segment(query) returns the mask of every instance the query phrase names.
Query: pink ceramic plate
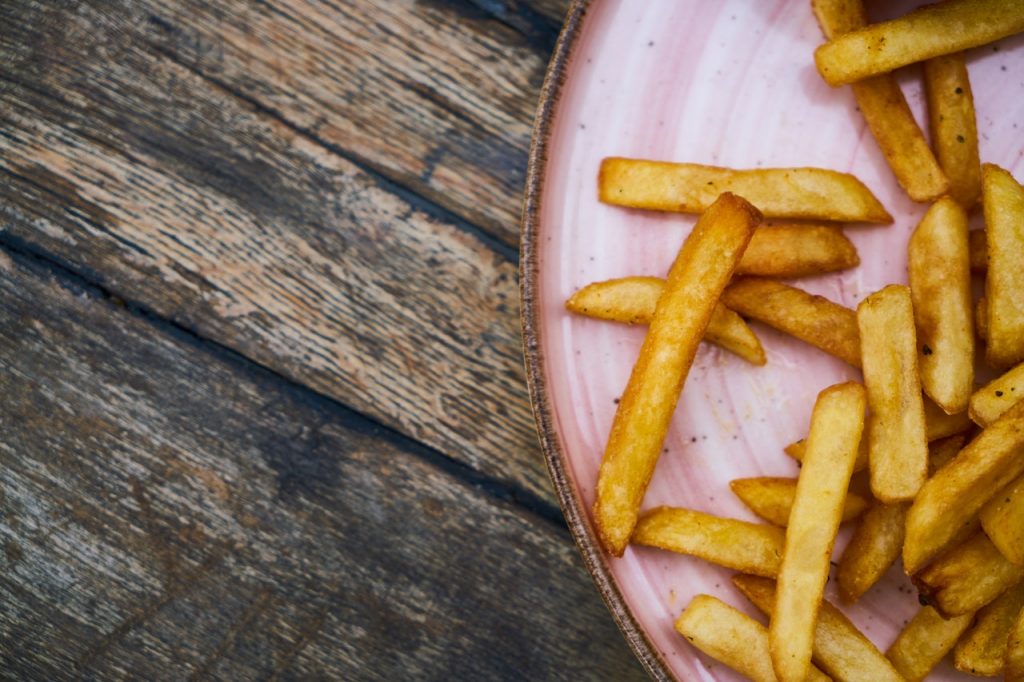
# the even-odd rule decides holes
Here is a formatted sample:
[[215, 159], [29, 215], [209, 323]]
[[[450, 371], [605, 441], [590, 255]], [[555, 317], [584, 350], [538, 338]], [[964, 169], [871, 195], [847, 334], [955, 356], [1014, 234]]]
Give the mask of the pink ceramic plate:
[[[597, 546], [590, 519], [596, 474], [617, 401], [636, 357], [645, 330], [570, 316], [562, 304], [573, 291], [590, 282], [629, 275], [664, 275], [695, 219], [687, 216], [627, 210], [598, 203], [595, 179], [601, 158], [612, 155], [716, 164], [741, 168], [764, 166], [819, 166], [853, 173], [870, 187], [896, 219], [892, 226], [852, 226], [848, 231], [864, 261], [855, 271], [800, 281], [799, 285], [850, 307], [886, 283], [906, 281], [906, 242], [924, 207], [910, 202], [896, 183], [857, 111], [849, 89], [829, 89], [814, 70], [812, 52], [823, 39], [807, 1], [594, 0], [577, 2], [571, 10], [544, 89], [531, 158], [522, 252], [523, 314], [531, 391], [551, 474], [589, 570], [638, 656], [655, 678], [732, 680], [739, 676], [701, 656], [673, 631], [673, 621], [696, 593], [711, 593], [754, 614], [729, 581], [730, 572], [691, 558], [651, 549], [630, 548], [622, 559], [608, 559]], [[815, 396], [825, 386], [858, 376], [858, 372], [821, 352], [754, 324], [768, 354], [768, 365], [756, 368], [723, 351], [705, 346], [698, 352], [644, 506], [683, 506], [733, 517], [754, 519], [727, 487], [732, 478], [766, 475], [796, 476], [798, 468], [781, 452], [784, 445], [804, 435]], [[982, 159], [1004, 166], [1021, 178], [1024, 118], [1024, 64], [1020, 38], [971, 51], [969, 65], [977, 108]], [[847, 614], [883, 651], [917, 607], [914, 589], [896, 568]], [[918, 69], [907, 69], [900, 80], [919, 121], [924, 121]], [[935, 679], [958, 678], [950, 666], [942, 665]], [[912, 8], [886, 5], [884, 19]]]

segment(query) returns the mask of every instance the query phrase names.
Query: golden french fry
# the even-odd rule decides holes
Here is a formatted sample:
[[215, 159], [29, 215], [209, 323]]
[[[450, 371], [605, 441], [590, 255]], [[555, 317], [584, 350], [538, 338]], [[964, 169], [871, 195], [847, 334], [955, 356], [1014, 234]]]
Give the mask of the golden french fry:
[[1005, 682], [1024, 682], [1024, 609], [1018, 615], [1008, 639], [1004, 671]]
[[927, 478], [928, 456], [924, 411], [917, 365], [917, 346], [910, 292], [905, 286], [891, 285], [863, 300], [856, 311], [860, 335], [864, 376], [871, 413], [868, 419], [867, 434], [869, 441], [869, 466], [872, 494], [882, 502], [891, 503], [912, 499]]
[[[844, 614], [827, 600], [823, 600], [820, 604], [813, 642], [813, 661], [827, 674], [833, 678], [847, 682], [901, 682], [903, 679], [888, 660], [853, 624]], [[736, 575], [732, 579], [737, 588], [763, 613], [770, 617], [774, 608], [776, 587], [774, 580], [746, 575]]]
[[988, 251], [985, 230], [974, 230], [969, 233], [969, 248], [970, 266], [972, 271], [983, 271], [988, 269]]
[[[756, 515], [768, 522], [778, 526], [787, 526], [797, 486], [797, 479], [776, 477], [758, 477], [755, 478], [736, 479], [730, 482], [730, 488]], [[843, 504], [841, 521], [846, 522], [854, 519], [861, 515], [868, 506], [867, 499], [853, 492], [848, 492]]]
[[983, 45], [1024, 30], [1024, 5], [1016, 0], [949, 0], [939, 4], [928, 5], [901, 17], [839, 35], [817, 48], [814, 55], [819, 72], [827, 83], [834, 87], [879, 74], [890, 72], [905, 65]]
[[923, 401], [925, 415], [926, 437], [929, 442], [964, 432], [971, 428], [972, 423], [967, 411], [951, 414], [947, 414], [925, 395]]
[[1013, 405], [1020, 401], [1024, 396], [1024, 362], [977, 390], [971, 397], [969, 404], [969, 415], [974, 422], [983, 427], [987, 426], [994, 421]]
[[948, 414], [966, 411], [974, 383], [974, 329], [968, 247], [968, 226], [966, 213], [955, 200], [947, 196], [940, 199], [931, 206], [911, 236], [908, 248], [908, 273], [919, 350], [920, 382], [925, 393]]
[[921, 489], [908, 512], [907, 521], [907, 535], [902, 552], [906, 571], [913, 574], [950, 545], [959, 530], [976, 516], [984, 504], [1000, 490], [1024, 472], [1024, 401], [1012, 407], [976, 437], [946, 466], [929, 479]]
[[829, 387], [819, 394], [812, 415], [806, 451], [786, 532], [785, 548], [779, 572], [776, 601], [769, 629], [769, 641], [773, 666], [780, 682], [798, 682], [808, 676], [817, 611], [828, 575], [829, 563], [864, 424], [866, 397], [863, 385], [851, 382]]
[[899, 557], [905, 533], [906, 503], [887, 504], [877, 503], [864, 514], [840, 559], [837, 578], [840, 595], [844, 602], [851, 603], [856, 601], [886, 573]]
[[655, 547], [682, 554], [692, 555], [710, 562], [747, 573], [769, 577], [777, 575], [781, 559], [785, 536], [784, 531], [774, 526], [718, 517], [688, 509], [660, 507], [643, 514], [639, 519], [632, 538], [634, 544]]
[[620, 557], [633, 531], [641, 503], [658, 459], [677, 401], [696, 352], [720, 296], [761, 218], [756, 208], [740, 197], [725, 192], [703, 214], [684, 243], [671, 269], [628, 383], [619, 403], [599, 471], [594, 512], [595, 523], [601, 542], [610, 554]]
[[[664, 288], [665, 280], [653, 277], [628, 277], [592, 283], [580, 289], [564, 303], [569, 311], [586, 316], [629, 324], [649, 324], [654, 314], [658, 299]], [[737, 313], [718, 303], [715, 307], [702, 339], [732, 352], [755, 365], [764, 365], [766, 361], [764, 350], [754, 333]]]
[[[702, 652], [756, 682], [776, 682], [768, 652], [768, 633], [764, 626], [736, 609], [709, 595], [696, 595], [675, 623], [675, 629]], [[808, 682], [820, 682], [831, 679], [812, 666], [807, 677]]]
[[974, 614], [969, 614], [945, 620], [935, 609], [924, 605], [909, 623], [900, 633], [886, 654], [898, 672], [909, 682], [923, 680], [927, 675], [953, 647], [962, 633], [970, 626]]
[[1009, 635], [1017, 616], [1024, 607], [1024, 582], [1009, 589], [994, 601], [978, 612], [975, 625], [960, 639], [954, 650], [954, 664], [957, 669], [970, 674], [982, 676], [998, 676], [1003, 670], [1007, 649]]
[[998, 492], [982, 509], [979, 515], [982, 527], [992, 542], [1010, 562], [1024, 566], [1024, 476], [1020, 476], [1006, 488]]
[[[860, 111], [899, 183], [914, 201], [931, 201], [948, 191], [949, 183], [918, 125], [894, 76], [886, 73], [853, 84], [852, 89]], [[863, 4], [858, 0], [812, 0], [812, 7], [826, 37], [830, 39], [844, 33], [864, 27], [868, 24]]]
[[840, 229], [828, 225], [777, 224], [770, 226], [763, 225], [756, 230], [737, 268], [735, 273], [770, 277], [793, 278], [816, 275], [856, 267], [860, 262], [856, 248]]
[[1024, 188], [1006, 171], [992, 164], [984, 164], [983, 169], [983, 205], [986, 227], [989, 263], [986, 279], [985, 296], [987, 303], [987, 361], [995, 367], [1006, 367], [1024, 361]]
[[993, 601], [1008, 589], [1024, 580], [1024, 567], [1009, 562], [990, 541], [984, 533], [977, 532], [968, 540], [942, 556], [911, 578], [919, 591], [919, 597], [921, 601], [935, 607], [946, 618], [973, 613]]
[[973, 97], [963, 52], [935, 57], [924, 62], [924, 71], [931, 137], [939, 163], [949, 181], [949, 195], [968, 210], [977, 203], [981, 193], [981, 167]]
[[867, 187], [852, 175], [820, 168], [782, 168], [739, 170], [689, 163], [679, 163], [611, 157], [602, 161], [598, 180], [600, 200], [606, 203], [634, 208], [687, 213], [702, 213], [722, 192], [731, 192], [746, 198], [768, 217], [857, 222], [889, 223], [893, 219]]
[[954, 459], [963, 447], [966, 440], [966, 434], [957, 434], [952, 436], [947, 437], [929, 443], [929, 476], [933, 476], [937, 471], [941, 469]]
[[824, 298], [774, 280], [751, 277], [742, 277], [734, 280], [722, 293], [722, 302], [741, 315], [759, 321], [816, 347], [857, 367], [861, 364], [860, 340], [854, 311], [832, 302]]

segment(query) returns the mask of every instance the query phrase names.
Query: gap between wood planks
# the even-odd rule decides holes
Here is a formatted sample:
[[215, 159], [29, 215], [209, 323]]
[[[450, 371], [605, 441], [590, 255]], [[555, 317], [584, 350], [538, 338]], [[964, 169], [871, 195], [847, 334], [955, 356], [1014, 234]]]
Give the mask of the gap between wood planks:
[[385, 441], [492, 497], [518, 506], [561, 529], [568, 530], [561, 510], [520, 486], [485, 475], [437, 450], [400, 432], [385, 424], [305, 385], [283, 375], [272, 368], [257, 362], [231, 348], [198, 333], [194, 330], [154, 313], [145, 305], [116, 296], [96, 281], [82, 274], [61, 259], [8, 233], [0, 232], [0, 251], [35, 262], [61, 281], [83, 289], [95, 297], [115, 304], [126, 313], [144, 320], [160, 333], [183, 336], [248, 368], [258, 368], [268, 373], [283, 384], [327, 403], [344, 415], [346, 423], [354, 430]]

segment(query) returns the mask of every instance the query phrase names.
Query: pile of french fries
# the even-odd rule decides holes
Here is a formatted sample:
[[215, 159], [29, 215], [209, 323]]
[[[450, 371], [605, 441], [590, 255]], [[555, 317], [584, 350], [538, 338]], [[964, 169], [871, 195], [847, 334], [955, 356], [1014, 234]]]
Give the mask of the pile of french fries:
[[[754, 680], [922, 680], [949, 652], [958, 670], [1024, 682], [1024, 189], [1006, 170], [980, 162], [973, 102], [963, 50], [1024, 30], [1024, 0], [948, 0], [891, 21], [869, 24], [859, 0], [811, 0], [827, 41], [814, 53], [819, 72], [830, 85], [849, 85], [899, 184], [912, 199], [930, 204], [908, 243], [908, 285], [891, 284], [870, 295], [853, 310], [780, 281], [854, 268], [861, 259], [836, 222], [892, 222], [889, 213], [857, 178], [821, 168], [737, 170], [692, 164], [607, 157], [597, 178], [602, 202], [634, 208], [700, 214], [665, 278], [633, 277], [585, 285], [565, 303], [571, 313], [649, 327], [613, 422], [598, 476], [592, 520], [606, 552], [619, 557], [630, 543], [691, 555], [737, 571], [734, 584], [768, 620], [768, 627], [708, 594], [695, 597], [676, 622], [676, 629], [697, 648]], [[807, 437], [785, 448], [802, 465], [798, 479], [750, 478], [732, 481], [733, 492], [765, 523], [753, 523], [682, 508], [640, 510], [685, 380], [702, 339], [759, 366], [768, 359], [747, 319], [765, 324], [862, 369], [863, 380], [826, 387], [816, 398]], [[853, 520], [859, 523], [838, 563], [836, 578], [842, 601], [855, 603], [899, 560], [919, 591], [921, 608], [884, 654], [823, 596], [839, 525]], [[923, 61], [933, 147], [918, 127], [891, 71]], [[975, 358], [983, 347], [985, 361], [1003, 374], [979, 389], [975, 380]], [[968, 213], [980, 200], [986, 230], [968, 232]], [[972, 271], [985, 277], [984, 298], [972, 300]], [[867, 480], [862, 492], [851, 491], [851, 481], [862, 470]]]

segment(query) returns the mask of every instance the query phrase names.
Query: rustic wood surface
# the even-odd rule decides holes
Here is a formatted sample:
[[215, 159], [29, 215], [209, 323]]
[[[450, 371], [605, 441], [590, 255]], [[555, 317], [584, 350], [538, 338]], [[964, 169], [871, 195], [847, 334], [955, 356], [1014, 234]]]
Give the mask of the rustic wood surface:
[[532, 117], [545, 64], [567, 4], [565, 0], [348, 0], [344, 2], [153, 0], [13, 1], [0, 3], [0, 375], [0, 671], [16, 679], [405, 679], [634, 679], [642, 676], [580, 564], [543, 469], [523, 381], [515, 269], [518, 214]]

